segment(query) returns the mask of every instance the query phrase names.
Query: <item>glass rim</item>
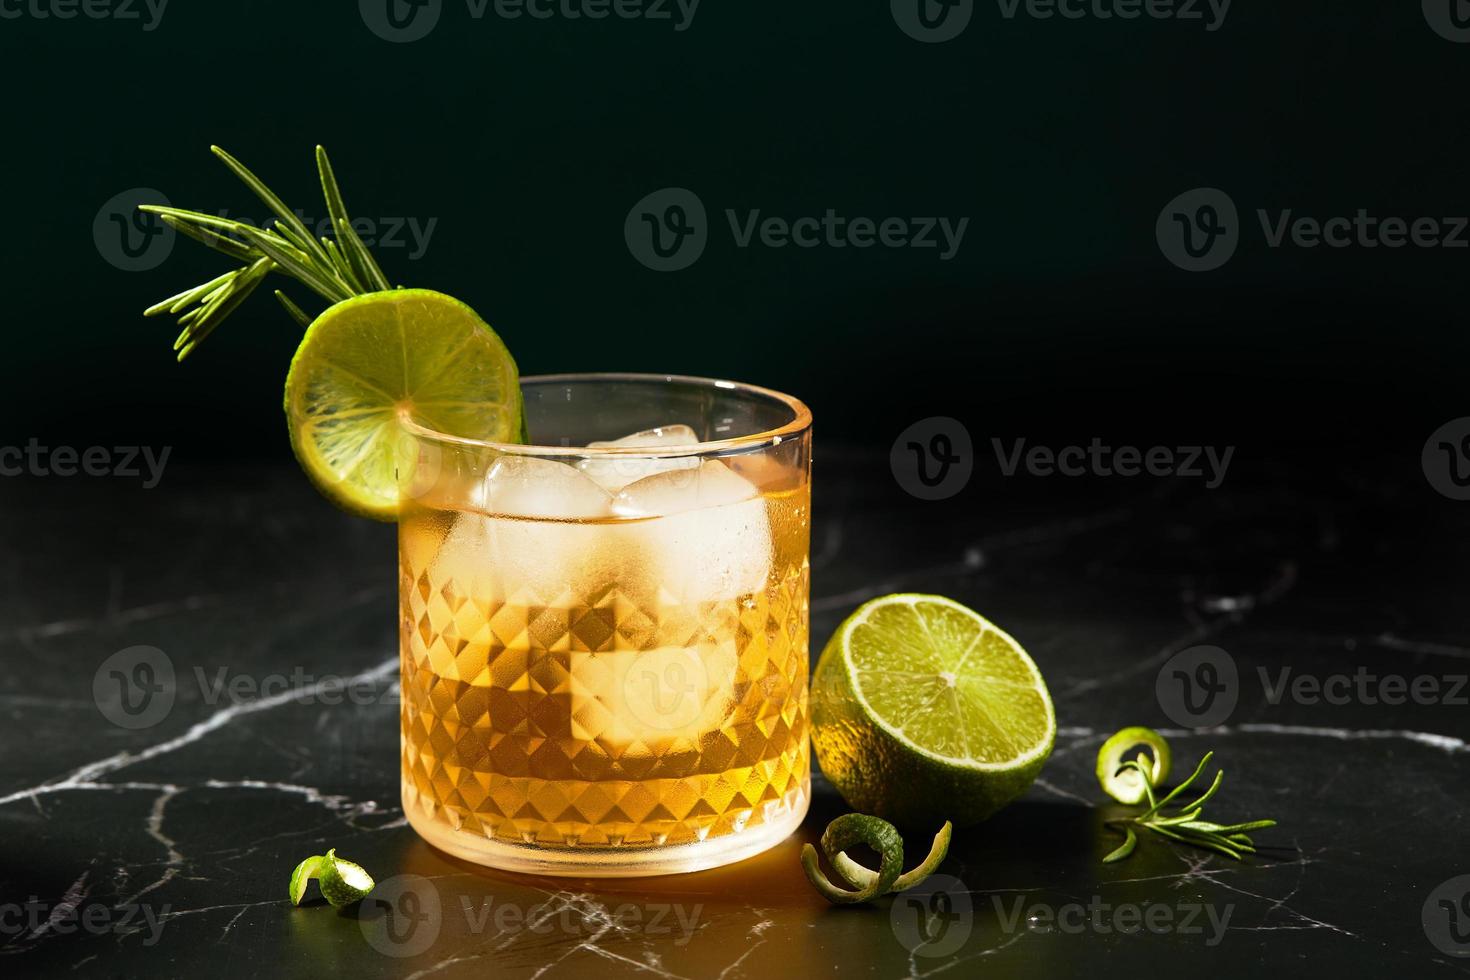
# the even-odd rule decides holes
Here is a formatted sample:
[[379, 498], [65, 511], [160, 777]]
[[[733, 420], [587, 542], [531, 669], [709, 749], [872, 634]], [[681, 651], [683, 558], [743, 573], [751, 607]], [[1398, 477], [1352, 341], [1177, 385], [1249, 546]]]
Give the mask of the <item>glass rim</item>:
[[621, 372], [572, 372], [521, 377], [519, 385], [557, 384], [570, 382], [679, 384], [748, 394], [781, 404], [791, 411], [793, 418], [782, 426], [742, 436], [664, 447], [617, 447], [549, 446], [533, 444], [505, 443], [457, 436], [424, 426], [405, 416], [399, 420], [403, 430], [414, 437], [451, 445], [521, 456], [574, 456], [578, 458], [670, 458], [735, 455], [772, 448], [808, 432], [812, 424], [811, 411], [801, 400], [776, 390], [741, 382], [677, 374]]

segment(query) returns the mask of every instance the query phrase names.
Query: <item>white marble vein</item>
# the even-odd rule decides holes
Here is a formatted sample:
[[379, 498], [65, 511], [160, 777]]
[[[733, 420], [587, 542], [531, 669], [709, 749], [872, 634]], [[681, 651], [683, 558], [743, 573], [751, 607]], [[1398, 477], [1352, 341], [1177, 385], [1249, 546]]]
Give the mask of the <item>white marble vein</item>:
[[230, 704], [190, 727], [180, 735], [135, 752], [124, 750], [80, 767], [67, 774], [26, 789], [13, 792], [0, 798], [0, 806], [22, 800], [32, 800], [39, 795], [77, 789], [93, 788], [99, 778], [128, 767], [175, 751], [198, 742], [206, 736], [225, 727], [235, 719], [271, 709], [339, 687], [379, 681], [395, 675], [399, 669], [399, 658], [396, 656], [345, 680], [331, 678], [263, 698]]
[[[1293, 725], [1262, 723], [1243, 723], [1238, 725], [1223, 725], [1208, 729], [1158, 729], [1159, 733], [1169, 738], [1212, 737], [1239, 734], [1274, 735], [1291, 737], [1323, 738], [1344, 741], [1375, 740], [1402, 740], [1451, 754], [1470, 752], [1470, 744], [1459, 738], [1437, 733], [1400, 729], [1357, 729], [1338, 727]], [[1072, 727], [1058, 730], [1058, 738], [1067, 737], [1075, 741], [1054, 754], [1064, 754], [1094, 742], [1101, 742], [1112, 733], [1087, 728]]]

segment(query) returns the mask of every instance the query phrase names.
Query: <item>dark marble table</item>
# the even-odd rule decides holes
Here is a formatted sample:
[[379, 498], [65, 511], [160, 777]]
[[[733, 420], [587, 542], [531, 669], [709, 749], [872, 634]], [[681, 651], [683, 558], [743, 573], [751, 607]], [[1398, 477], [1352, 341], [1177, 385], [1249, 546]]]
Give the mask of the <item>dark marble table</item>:
[[[818, 456], [812, 632], [816, 647], [861, 599], [898, 589], [943, 592], [984, 611], [1027, 645], [1051, 684], [1061, 728], [1053, 758], [1031, 793], [985, 825], [959, 834], [934, 893], [855, 908], [830, 908], [803, 880], [797, 850], [845, 807], [819, 777], [813, 814], [798, 837], [738, 867], [674, 878], [608, 882], [495, 875], [436, 853], [405, 825], [398, 803], [393, 529], [338, 515], [291, 469], [172, 467], [155, 491], [112, 479], [0, 479], [0, 718], [0, 969], [6, 976], [579, 977], [707, 978], [968, 976], [1281, 975], [1442, 977], [1470, 973], [1470, 874], [1463, 829], [1470, 797], [1470, 709], [1450, 689], [1470, 668], [1470, 580], [1463, 558], [1470, 507], [1444, 499], [1425, 482], [1417, 457], [1290, 465], [1241, 453], [1218, 491], [1191, 480], [998, 478], [982, 473], [956, 498], [927, 504], [903, 494], [887, 471], [886, 451], [823, 452]], [[1100, 863], [1115, 843], [1091, 768], [1099, 741], [1126, 723], [1163, 727], [1186, 766], [1212, 747], [1229, 775], [1215, 812], [1226, 818], [1277, 817], [1260, 856], [1243, 864], [1147, 839], [1128, 862]], [[1238, 703], [1219, 727], [1198, 733], [1173, 723], [1155, 695], [1156, 677], [1177, 652], [1205, 644], [1225, 650], [1239, 671]], [[109, 657], [139, 645], [164, 651], [179, 678], [172, 708], [148, 728], [114, 725], [94, 699], [93, 678]], [[372, 871], [398, 905], [337, 912], [318, 900], [294, 909], [285, 898], [287, 874], [301, 857], [334, 846]], [[1367, 704], [1387, 676], [1436, 679], [1438, 703]], [[1285, 667], [1343, 693], [1334, 675], [1370, 677], [1331, 704], [1298, 689], [1272, 695]], [[929, 945], [911, 950], [924, 909], [936, 911]]]

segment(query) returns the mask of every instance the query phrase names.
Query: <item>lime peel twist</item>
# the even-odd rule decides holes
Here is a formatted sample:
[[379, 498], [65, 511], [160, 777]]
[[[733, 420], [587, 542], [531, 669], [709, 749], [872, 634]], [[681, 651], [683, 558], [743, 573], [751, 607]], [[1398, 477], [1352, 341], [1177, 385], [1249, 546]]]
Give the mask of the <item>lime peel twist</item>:
[[[952, 833], [952, 823], [947, 821], [936, 835], [929, 853], [923, 862], [907, 873], [902, 873], [903, 841], [894, 825], [876, 816], [852, 813], [838, 817], [829, 824], [820, 840], [822, 850], [840, 877], [856, 889], [852, 890], [835, 885], [820, 869], [817, 849], [809, 843], [802, 848], [801, 862], [808, 879], [821, 895], [834, 904], [845, 905], [866, 903], [883, 894], [900, 892], [917, 885], [933, 873], [946, 856]], [[856, 844], [866, 844], [880, 855], [880, 869], [875, 872], [848, 857], [845, 852]]]
[[316, 855], [307, 858], [300, 862], [294, 870], [291, 877], [289, 889], [291, 901], [294, 906], [299, 906], [311, 879], [318, 877], [324, 856]]
[[[1141, 726], [1132, 726], [1120, 730], [1104, 742], [1099, 751], [1096, 764], [1096, 775], [1103, 790], [1111, 797], [1121, 803], [1132, 805], [1140, 804], [1145, 798], [1145, 780], [1140, 769], [1124, 763], [1131, 750], [1140, 746], [1148, 748], [1152, 756], [1148, 782], [1156, 786], [1162, 784], [1169, 776], [1171, 769], [1171, 752], [1165, 739], [1152, 729]], [[1137, 758], [1144, 758], [1141, 752]]]
[[290, 879], [290, 896], [293, 905], [299, 905], [312, 878], [316, 878], [323, 896], [334, 908], [341, 908], [365, 898], [375, 886], [372, 876], [359, 865], [336, 856], [335, 849], [330, 849], [326, 854], [308, 857], [298, 864]]

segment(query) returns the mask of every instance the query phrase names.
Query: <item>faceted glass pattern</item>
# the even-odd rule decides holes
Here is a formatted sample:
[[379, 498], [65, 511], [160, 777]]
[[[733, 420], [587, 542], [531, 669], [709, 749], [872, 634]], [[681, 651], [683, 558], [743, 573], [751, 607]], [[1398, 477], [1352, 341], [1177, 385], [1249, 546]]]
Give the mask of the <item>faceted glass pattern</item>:
[[520, 519], [429, 509], [407, 515], [400, 525], [403, 798], [411, 821], [434, 842], [471, 855], [499, 842], [615, 860], [624, 852], [717, 842], [770, 829], [784, 836], [806, 810], [809, 788], [807, 723], [809, 489], [804, 478], [737, 505], [636, 521], [569, 521]]

